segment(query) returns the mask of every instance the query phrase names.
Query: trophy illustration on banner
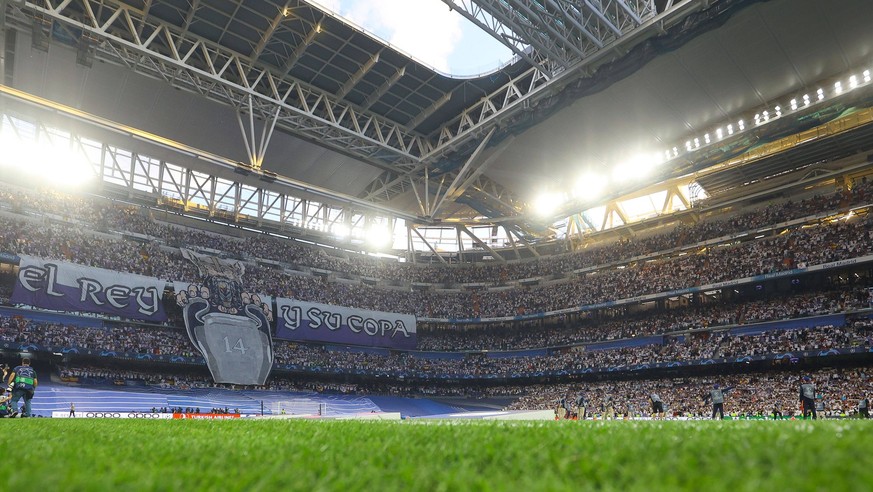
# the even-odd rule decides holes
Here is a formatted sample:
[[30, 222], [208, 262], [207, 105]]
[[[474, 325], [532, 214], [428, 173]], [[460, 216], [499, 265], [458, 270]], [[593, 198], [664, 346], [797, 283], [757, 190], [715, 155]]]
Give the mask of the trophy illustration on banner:
[[183, 248], [182, 255], [198, 267], [202, 283], [176, 289], [176, 300], [183, 310], [183, 317], [190, 340], [205, 359], [215, 382], [245, 385], [263, 385], [272, 368], [273, 350], [269, 323], [273, 317], [270, 308], [258, 295], [243, 291], [241, 279], [245, 269], [243, 263], [199, 254]]

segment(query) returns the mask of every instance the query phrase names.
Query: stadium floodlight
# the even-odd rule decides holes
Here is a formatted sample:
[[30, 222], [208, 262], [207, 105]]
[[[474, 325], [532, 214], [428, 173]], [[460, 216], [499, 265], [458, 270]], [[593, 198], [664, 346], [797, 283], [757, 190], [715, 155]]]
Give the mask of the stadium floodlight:
[[575, 183], [572, 192], [574, 198], [578, 199], [587, 200], [599, 198], [606, 192], [608, 185], [608, 179], [606, 176], [592, 172], [587, 172], [579, 177]]
[[850, 75], [849, 82], [850, 88], [853, 89], [857, 87], [858, 85], [857, 75], [853, 75], [851, 77]]
[[709, 134], [708, 133], [704, 135], [704, 140], [706, 144], [707, 144], [711, 143], [711, 139]]
[[695, 148], [699, 148], [700, 147], [700, 143], [699, 138], [694, 138], [694, 146]]
[[374, 224], [368, 229], [367, 236], [367, 241], [370, 246], [379, 249], [385, 248], [390, 245], [393, 239], [391, 232], [387, 226]]
[[678, 149], [677, 147], [673, 147], [673, 158], [678, 157], [679, 153]]
[[791, 110], [797, 110], [798, 106], [797, 100], [798, 99], [795, 98], [791, 99], [790, 104]]
[[834, 85], [835, 92], [838, 94], [841, 94], [843, 89], [842, 87], [842, 83], [839, 81], [837, 81]]
[[811, 103], [809, 94], [805, 94], [803, 97], [804, 106], [807, 106]]
[[729, 135], [733, 135], [734, 131], [733, 124], [728, 124], [727, 126], [727, 130]]
[[686, 150], [690, 152], [692, 149], [692, 143], [689, 139], [689, 141], [687, 141], [685, 145], [686, 149]]
[[777, 106], [773, 109], [775, 109], [776, 117], [781, 117], [782, 113], [781, 108], [780, 106]]
[[[651, 153], [640, 153], [624, 161], [613, 168], [613, 182], [620, 182], [642, 178], [648, 176], [656, 167], [665, 162], [665, 161], [658, 152]], [[605, 182], [603, 186], [605, 189]]]
[[745, 125], [744, 120], [740, 119], [739, 121], [738, 119], [738, 127], [740, 131], [743, 131], [745, 129]]
[[754, 120], [756, 125], [760, 124], [761, 116], [759, 113], [755, 115]]
[[769, 121], [770, 117], [769, 112], [765, 110], [766, 111], [763, 111], [762, 115], [765, 122], [768, 121]]
[[823, 100], [825, 96], [824, 91], [821, 87], [817, 91], [817, 98], [819, 101]]
[[345, 224], [335, 224], [330, 228], [333, 235], [339, 239], [345, 239], [349, 237], [351, 232], [349, 227]]
[[724, 135], [723, 130], [722, 128], [718, 128], [716, 131], [716, 135], [719, 140], [721, 140], [722, 139]]
[[[534, 213], [539, 216], [544, 217], [548, 217], [555, 213], [558, 209], [565, 201], [563, 194], [553, 191], [549, 191], [540, 194], [533, 202]], [[581, 183], [577, 182], [574, 193], [578, 193], [578, 189]]]
[[870, 70], [866, 70], [863, 72], [864, 82], [870, 82], [871, 80], [871, 75]]
[[73, 151], [70, 147], [69, 141], [61, 143], [45, 142], [26, 142], [13, 138], [4, 137], [0, 142], [0, 147], [4, 148], [2, 163], [23, 174], [36, 176], [51, 183], [56, 186], [67, 187], [76, 187], [87, 183], [95, 178], [94, 172], [82, 153]]

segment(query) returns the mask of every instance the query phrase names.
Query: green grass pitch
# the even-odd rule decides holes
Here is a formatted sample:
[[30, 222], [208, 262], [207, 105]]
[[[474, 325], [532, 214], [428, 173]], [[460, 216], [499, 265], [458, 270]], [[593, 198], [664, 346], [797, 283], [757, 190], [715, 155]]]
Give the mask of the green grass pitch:
[[654, 490], [741, 491], [869, 490], [873, 483], [873, 421], [605, 422], [523, 422], [450, 421], [419, 422], [285, 421], [198, 421], [60, 420], [6, 420], [2, 426], [4, 458], [0, 463], [0, 483], [6, 482], [5, 490], [18, 492], [159, 490], [163, 491], [408, 490], [436, 491], [475, 490], [581, 490], [650, 491]]

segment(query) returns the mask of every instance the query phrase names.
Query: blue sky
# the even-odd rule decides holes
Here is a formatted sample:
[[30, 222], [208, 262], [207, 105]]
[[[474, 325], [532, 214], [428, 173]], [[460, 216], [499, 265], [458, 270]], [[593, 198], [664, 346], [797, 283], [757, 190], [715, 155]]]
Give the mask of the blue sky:
[[491, 71], [511, 59], [513, 52], [455, 12], [440, 0], [307, 0], [312, 3], [321, 5], [424, 62], [443, 72], [459, 76], [469, 76]]

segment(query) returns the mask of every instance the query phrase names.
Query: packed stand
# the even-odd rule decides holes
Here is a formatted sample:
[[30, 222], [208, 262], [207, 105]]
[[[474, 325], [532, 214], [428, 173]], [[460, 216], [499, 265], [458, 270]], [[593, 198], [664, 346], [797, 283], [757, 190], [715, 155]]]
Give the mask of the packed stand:
[[[712, 410], [703, 399], [715, 383], [734, 389], [725, 397], [725, 414], [748, 416], [772, 416], [775, 408], [784, 416], [798, 415], [800, 375], [795, 372], [732, 375], [720, 377], [689, 377], [658, 380], [615, 381], [557, 385], [542, 385], [496, 388], [491, 393], [517, 395], [519, 399], [509, 406], [509, 410], [534, 410], [554, 408], [561, 399], [574, 400], [580, 393], [584, 395], [589, 417], [603, 418], [611, 406], [619, 419], [626, 415], [634, 417], [651, 416], [650, 394], [657, 393], [663, 398], [668, 416], [700, 418], [709, 418]], [[840, 416], [855, 413], [860, 400], [873, 393], [873, 378], [869, 368], [855, 369], [831, 369], [814, 372], [812, 376], [818, 394], [817, 399], [825, 406], [825, 416]]]
[[833, 210], [843, 210], [852, 206], [867, 204], [873, 195], [873, 184], [865, 180], [848, 191], [816, 196], [797, 202], [787, 201], [726, 218], [717, 216], [690, 226], [681, 224], [670, 231], [646, 238], [630, 240], [536, 260], [499, 265], [421, 266], [362, 257], [337, 258], [326, 254], [323, 250], [265, 235], [234, 238], [177, 226], [161, 224], [149, 218], [147, 209], [111, 205], [104, 200], [94, 198], [86, 199], [61, 194], [48, 190], [36, 192], [11, 188], [0, 188], [0, 202], [11, 203], [13, 209], [27, 208], [58, 217], [92, 224], [96, 230], [138, 233], [157, 239], [170, 246], [213, 249], [238, 258], [262, 258], [305, 267], [314, 267], [355, 275], [392, 280], [447, 284], [483, 282], [493, 284], [509, 280], [542, 276], [563, 275], [574, 270], [609, 263], [729, 235]]
[[[683, 337], [666, 337], [663, 343], [630, 348], [564, 350], [545, 355], [522, 355], [503, 357], [489, 357], [483, 354], [471, 353], [459, 358], [424, 358], [413, 353], [395, 352], [387, 355], [362, 351], [335, 351], [321, 346], [295, 343], [278, 340], [274, 342], [275, 363], [294, 371], [324, 373], [350, 373], [366, 375], [387, 375], [420, 378], [454, 375], [462, 377], [515, 377], [551, 373], [564, 374], [569, 372], [679, 361], [691, 362], [720, 357], [836, 348], [871, 344], [869, 326], [836, 327], [828, 326], [768, 333], [752, 337], [711, 336], [710, 331]], [[69, 347], [83, 349], [97, 349], [122, 353], [198, 356], [182, 331], [147, 327], [90, 328], [31, 321], [18, 317], [0, 317], [0, 342], [32, 343], [52, 347]]]

